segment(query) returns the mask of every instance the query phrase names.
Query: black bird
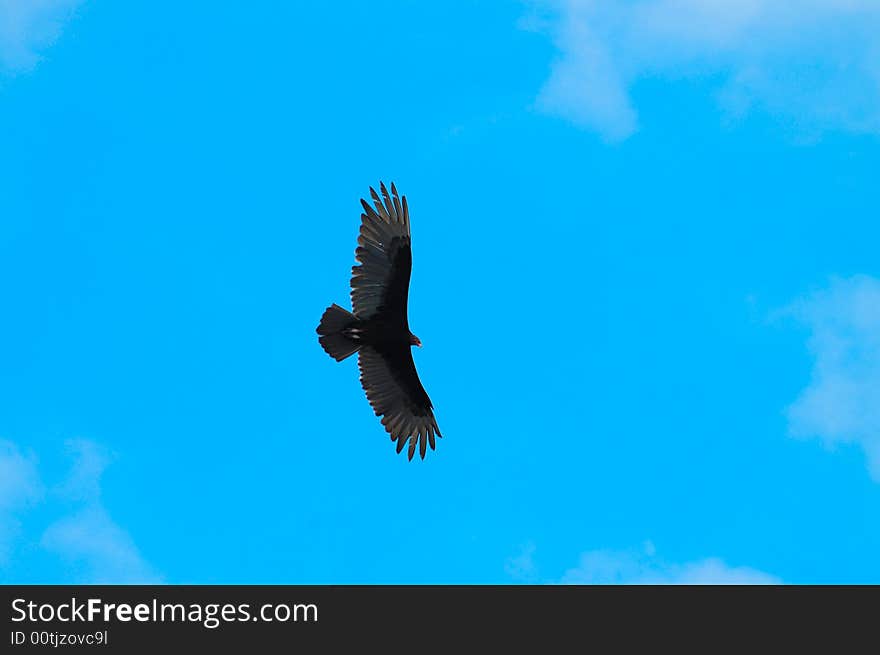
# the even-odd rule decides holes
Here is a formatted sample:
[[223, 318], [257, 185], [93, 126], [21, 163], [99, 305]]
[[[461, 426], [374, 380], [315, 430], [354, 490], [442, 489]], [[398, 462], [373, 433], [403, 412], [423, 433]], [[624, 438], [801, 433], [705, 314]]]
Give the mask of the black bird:
[[406, 197], [400, 197], [392, 182], [390, 197], [384, 183], [379, 183], [383, 201], [371, 186], [370, 191], [375, 208], [362, 199], [363, 212], [355, 257], [360, 264], [352, 267], [351, 290], [352, 313], [335, 304], [325, 310], [317, 330], [321, 347], [338, 362], [357, 352], [360, 379], [368, 400], [400, 452], [409, 441], [408, 458], [412, 460], [417, 443], [422, 460], [428, 447], [435, 449], [435, 436], [441, 437], [433, 412], [433, 406], [418, 377], [410, 346], [422, 346], [421, 342], [408, 328], [407, 303], [412, 261], [409, 215]]

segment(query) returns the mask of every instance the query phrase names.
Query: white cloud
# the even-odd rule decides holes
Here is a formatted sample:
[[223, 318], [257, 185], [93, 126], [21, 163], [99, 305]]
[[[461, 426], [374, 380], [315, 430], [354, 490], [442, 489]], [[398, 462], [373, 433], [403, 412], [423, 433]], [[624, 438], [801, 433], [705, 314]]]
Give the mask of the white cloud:
[[561, 584], [669, 584], [696, 585], [701, 584], [726, 585], [781, 584], [781, 580], [769, 574], [747, 567], [731, 567], [716, 557], [680, 564], [666, 562], [658, 557], [650, 543], [643, 551], [621, 551], [599, 550], [582, 553], [577, 566], [566, 571], [560, 580]]
[[807, 346], [815, 359], [810, 383], [787, 411], [791, 435], [799, 437], [819, 437], [829, 446], [840, 444], [857, 444], [865, 451], [872, 479], [880, 481], [880, 280], [865, 275], [833, 280], [829, 288], [794, 303], [784, 312], [807, 324], [812, 332]]
[[0, 0], [0, 72], [13, 73], [31, 70], [40, 59], [40, 51], [53, 44], [60, 34], [64, 24], [70, 17], [81, 0]]
[[[641, 549], [621, 550], [595, 550], [582, 553], [576, 566], [565, 571], [559, 580], [543, 580], [551, 584], [582, 584], [623, 585], [627, 584], [728, 585], [783, 584], [776, 576], [748, 567], [734, 567], [717, 558], [709, 558], [683, 563], [672, 563], [661, 558], [653, 544], [649, 541], [643, 544]], [[543, 579], [538, 574], [534, 558], [536, 550], [534, 544], [529, 543], [522, 547], [519, 554], [508, 559], [505, 564], [505, 571], [512, 580], [518, 583], [534, 583]]]
[[[32, 553], [41, 551], [31, 547], [39, 542], [43, 553], [58, 557], [72, 565], [66, 572], [78, 583], [105, 583], [112, 584], [161, 582], [161, 578], [142, 557], [129, 534], [112, 519], [102, 501], [101, 477], [111, 458], [97, 443], [86, 440], [71, 440], [67, 445], [72, 462], [69, 474], [61, 484], [51, 485], [52, 493], [44, 493], [45, 485], [33, 454], [25, 454], [12, 442], [0, 440], [0, 564], [9, 578], [17, 576], [16, 546], [23, 545]], [[29, 509], [39, 510], [38, 516], [62, 516], [41, 533], [29, 534], [34, 528], [23, 530], [21, 520]], [[60, 583], [69, 580], [55, 580]]]
[[553, 64], [550, 76], [538, 95], [537, 106], [545, 112], [559, 115], [570, 120], [579, 126], [597, 129], [610, 140], [618, 140], [630, 136], [637, 128], [637, 116], [628, 96], [626, 85], [616, 68], [612, 53], [608, 49], [601, 35], [591, 26], [591, 22], [574, 6], [571, 13], [558, 27], [555, 37], [556, 44], [563, 55]]
[[14, 443], [0, 439], [0, 564], [8, 563], [13, 545], [21, 530], [21, 525], [17, 517], [19, 513], [42, 497], [42, 487], [33, 456], [24, 456]]
[[636, 80], [651, 77], [667, 79], [713, 75], [724, 80], [717, 97], [726, 113], [737, 115], [758, 106], [793, 123], [806, 132], [829, 129], [880, 134], [880, 44], [875, 37], [880, 29], [880, 4], [874, 0], [642, 0], [547, 0], [533, 3], [536, 9], [523, 26], [551, 33], [559, 53], [537, 101], [538, 107], [615, 140], [626, 138], [637, 129], [637, 115], [629, 93]]
[[81, 582], [92, 584], [148, 584], [161, 582], [161, 578], [143, 559], [129, 534], [114, 522], [101, 501], [101, 490], [100, 479], [110, 459], [106, 452], [93, 442], [86, 440], [68, 441], [68, 446], [74, 457], [74, 462], [67, 480], [59, 489], [66, 499], [79, 501], [82, 505], [78, 510], [50, 525], [42, 537], [41, 544], [47, 549], [59, 555], [66, 560], [83, 565], [85, 569]]
[[161, 577], [146, 563], [128, 533], [116, 524], [101, 504], [90, 504], [83, 509], [52, 524], [45, 532], [41, 542], [43, 546], [66, 560], [84, 565], [85, 569], [79, 582], [91, 584], [153, 584], [162, 582]]

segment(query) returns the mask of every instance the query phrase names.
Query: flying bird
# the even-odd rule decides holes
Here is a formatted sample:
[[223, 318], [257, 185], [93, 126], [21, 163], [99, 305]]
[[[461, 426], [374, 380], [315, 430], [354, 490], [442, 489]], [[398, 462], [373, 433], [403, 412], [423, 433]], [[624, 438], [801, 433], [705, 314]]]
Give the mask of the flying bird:
[[406, 197], [400, 195], [392, 182], [390, 196], [384, 183], [380, 183], [381, 198], [371, 186], [370, 191], [374, 206], [361, 199], [363, 210], [355, 257], [359, 264], [352, 267], [351, 288], [352, 313], [335, 303], [326, 309], [317, 328], [321, 347], [338, 362], [357, 352], [361, 384], [372, 407], [400, 453], [408, 442], [408, 459], [412, 460], [417, 444], [423, 460], [428, 446], [435, 449], [435, 437], [441, 437], [433, 411], [433, 406], [419, 379], [410, 347], [423, 345], [409, 329], [407, 307], [412, 261], [409, 212]]

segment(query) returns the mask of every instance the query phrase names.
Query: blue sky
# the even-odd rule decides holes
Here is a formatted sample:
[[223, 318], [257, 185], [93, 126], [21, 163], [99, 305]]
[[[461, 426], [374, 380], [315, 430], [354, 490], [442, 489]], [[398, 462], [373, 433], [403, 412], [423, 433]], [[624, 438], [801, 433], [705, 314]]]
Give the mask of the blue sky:
[[[880, 11], [867, 1], [809, 0], [796, 12], [773, 0], [644, 0], [640, 2], [261, 3], [247, 4], [8, 0], [0, 3], [0, 478], [0, 582], [347, 583], [702, 582], [880, 583], [880, 286], [877, 170], [880, 159], [880, 68], [869, 36], [880, 27]], [[423, 463], [398, 457], [362, 394], [354, 360], [336, 364], [320, 348], [313, 330], [328, 303], [346, 303], [362, 196], [381, 179], [394, 182], [410, 201], [414, 254], [409, 324], [425, 345], [414, 357], [445, 437]]]

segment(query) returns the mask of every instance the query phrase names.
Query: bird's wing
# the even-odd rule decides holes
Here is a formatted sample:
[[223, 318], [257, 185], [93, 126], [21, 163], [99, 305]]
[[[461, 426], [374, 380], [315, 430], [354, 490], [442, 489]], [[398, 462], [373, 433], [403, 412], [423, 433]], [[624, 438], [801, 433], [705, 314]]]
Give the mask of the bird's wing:
[[364, 210], [355, 257], [360, 264], [352, 267], [351, 294], [353, 312], [360, 319], [364, 320], [382, 311], [406, 324], [408, 291], [412, 262], [408, 208], [405, 197], [400, 197], [392, 182], [390, 196], [383, 182], [380, 187], [384, 202], [371, 186], [370, 191], [375, 207], [361, 200]]
[[409, 440], [408, 458], [412, 459], [418, 443], [421, 458], [424, 458], [428, 444], [433, 451], [435, 447], [435, 435], [441, 437], [432, 409], [432, 404], [419, 379], [409, 345], [402, 345], [393, 349], [379, 349], [373, 345], [360, 349], [358, 364], [361, 373], [360, 380], [375, 414], [383, 417], [381, 421], [392, 440], [396, 440], [399, 454]]

